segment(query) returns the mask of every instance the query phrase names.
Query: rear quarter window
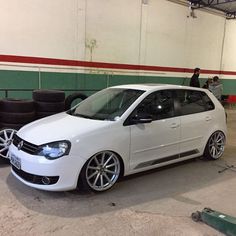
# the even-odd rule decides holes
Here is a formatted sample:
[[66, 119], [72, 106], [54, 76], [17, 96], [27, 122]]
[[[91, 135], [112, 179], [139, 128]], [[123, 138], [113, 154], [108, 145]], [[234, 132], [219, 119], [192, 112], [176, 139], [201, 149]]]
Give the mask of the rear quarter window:
[[177, 102], [179, 103], [180, 115], [185, 115], [198, 113], [207, 111], [215, 109], [214, 108], [214, 104], [206, 93], [201, 91], [191, 90], [177, 90]]

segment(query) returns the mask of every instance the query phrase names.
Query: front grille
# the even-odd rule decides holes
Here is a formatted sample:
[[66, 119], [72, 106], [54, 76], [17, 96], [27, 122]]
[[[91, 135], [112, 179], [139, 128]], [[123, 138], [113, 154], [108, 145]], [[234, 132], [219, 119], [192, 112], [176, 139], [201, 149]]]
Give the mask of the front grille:
[[21, 150], [32, 155], [36, 154], [39, 150], [40, 149], [39, 146], [36, 145], [28, 142], [22, 139], [18, 136], [15, 134], [14, 133], [13, 140], [13, 144], [17, 147], [19, 147], [18, 144], [19, 146], [22, 141], [23, 143], [24, 144], [20, 147], [20, 151]]
[[36, 175], [29, 173], [25, 172], [22, 170], [17, 169], [16, 167], [12, 165], [12, 168], [15, 173], [20, 177], [26, 181], [34, 184], [44, 185], [43, 181], [41, 180], [45, 177], [49, 178], [51, 182], [46, 185], [51, 185], [57, 183], [59, 179], [59, 176], [42, 176]]

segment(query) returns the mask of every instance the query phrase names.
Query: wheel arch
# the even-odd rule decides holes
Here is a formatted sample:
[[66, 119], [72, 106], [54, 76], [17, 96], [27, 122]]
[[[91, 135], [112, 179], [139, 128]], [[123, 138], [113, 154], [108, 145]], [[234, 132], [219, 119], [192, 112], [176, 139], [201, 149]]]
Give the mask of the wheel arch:
[[[217, 130], [213, 130], [208, 137], [205, 143], [203, 154], [203, 156], [204, 158], [212, 160], [213, 159], [213, 160], [217, 160], [218, 158], [216, 159], [211, 158], [209, 155], [208, 151], [207, 147], [208, 149], [208, 145], [211, 138], [216, 132], [221, 132], [224, 136], [224, 146], [225, 146], [227, 138], [226, 132], [224, 130], [220, 129], [215, 129]], [[219, 158], [223, 155], [223, 152], [220, 157]]]
[[[80, 171], [81, 172], [82, 169], [92, 157], [100, 153], [101, 152], [106, 151], [111, 152], [117, 155], [120, 161], [121, 167], [120, 177], [118, 178], [122, 177], [123, 177], [123, 176], [125, 172], [125, 166], [124, 161], [121, 155], [116, 151], [109, 149], [105, 149], [98, 151], [93, 154], [89, 156], [90, 157], [86, 159]], [[80, 175], [80, 174], [79, 172], [79, 177]]]
[[[87, 164], [93, 156], [94, 156], [100, 153], [101, 152], [107, 151], [110, 152], [114, 153], [119, 159], [120, 163], [120, 168], [121, 166], [120, 173], [118, 179], [119, 180], [124, 176], [125, 170], [125, 166], [124, 161], [120, 154], [117, 152], [113, 150], [107, 149], [102, 150], [98, 151], [85, 160], [83, 165], [80, 169], [80, 172], [78, 173], [77, 182], [77, 188], [80, 188], [80, 186], [83, 186], [82, 180], [81, 178], [82, 172]], [[85, 190], [87, 190], [86, 188]]]
[[227, 139], [227, 131], [218, 127], [213, 127], [215, 128], [211, 130], [211, 133], [210, 131], [206, 139], [205, 146], [206, 146], [208, 141], [210, 138], [214, 133], [219, 131], [223, 133], [225, 137], [225, 142]]
[[124, 176], [125, 168], [124, 161], [120, 154], [116, 152], [111, 150], [106, 150], [112, 152], [118, 156], [121, 166], [121, 169], [120, 174], [118, 179], [122, 178]]

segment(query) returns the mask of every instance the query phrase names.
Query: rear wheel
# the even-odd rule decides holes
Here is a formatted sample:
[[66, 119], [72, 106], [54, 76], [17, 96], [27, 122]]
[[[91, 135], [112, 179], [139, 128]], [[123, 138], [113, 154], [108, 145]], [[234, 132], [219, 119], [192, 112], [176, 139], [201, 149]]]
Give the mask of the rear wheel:
[[209, 139], [205, 148], [204, 155], [204, 157], [212, 160], [216, 160], [220, 158], [223, 154], [225, 145], [225, 137], [224, 133], [220, 131], [217, 131], [213, 133]]
[[80, 179], [79, 184], [85, 189], [90, 189], [93, 191], [98, 192], [102, 192], [107, 190], [111, 188], [117, 181], [120, 175], [121, 171], [121, 163], [119, 158], [118, 155], [110, 151], [103, 151], [96, 154], [89, 159], [85, 164], [81, 171]]
[[13, 136], [16, 132], [16, 130], [12, 129], [2, 129], [4, 130], [0, 130], [0, 156], [4, 158], [9, 158], [9, 147], [12, 141], [13, 137]]

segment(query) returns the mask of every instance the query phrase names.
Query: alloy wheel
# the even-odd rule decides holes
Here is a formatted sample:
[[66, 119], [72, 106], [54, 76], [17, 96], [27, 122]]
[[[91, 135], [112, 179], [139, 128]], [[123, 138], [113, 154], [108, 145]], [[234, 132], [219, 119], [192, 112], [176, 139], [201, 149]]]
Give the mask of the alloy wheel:
[[106, 190], [110, 188], [114, 185], [118, 178], [120, 174], [120, 170], [121, 168], [119, 159], [117, 155], [112, 152], [108, 151], [103, 151], [93, 156], [88, 163], [86, 169], [86, 180], [90, 188], [95, 191], [99, 191], [101, 192]]
[[217, 159], [221, 157], [224, 151], [225, 143], [225, 137], [223, 133], [219, 131], [216, 131], [211, 137], [209, 141], [209, 152], [210, 156], [214, 159]]
[[13, 137], [13, 136], [16, 132], [16, 130], [12, 129], [2, 129], [4, 130], [0, 130], [0, 156], [4, 158], [9, 158], [9, 147], [12, 141]]

